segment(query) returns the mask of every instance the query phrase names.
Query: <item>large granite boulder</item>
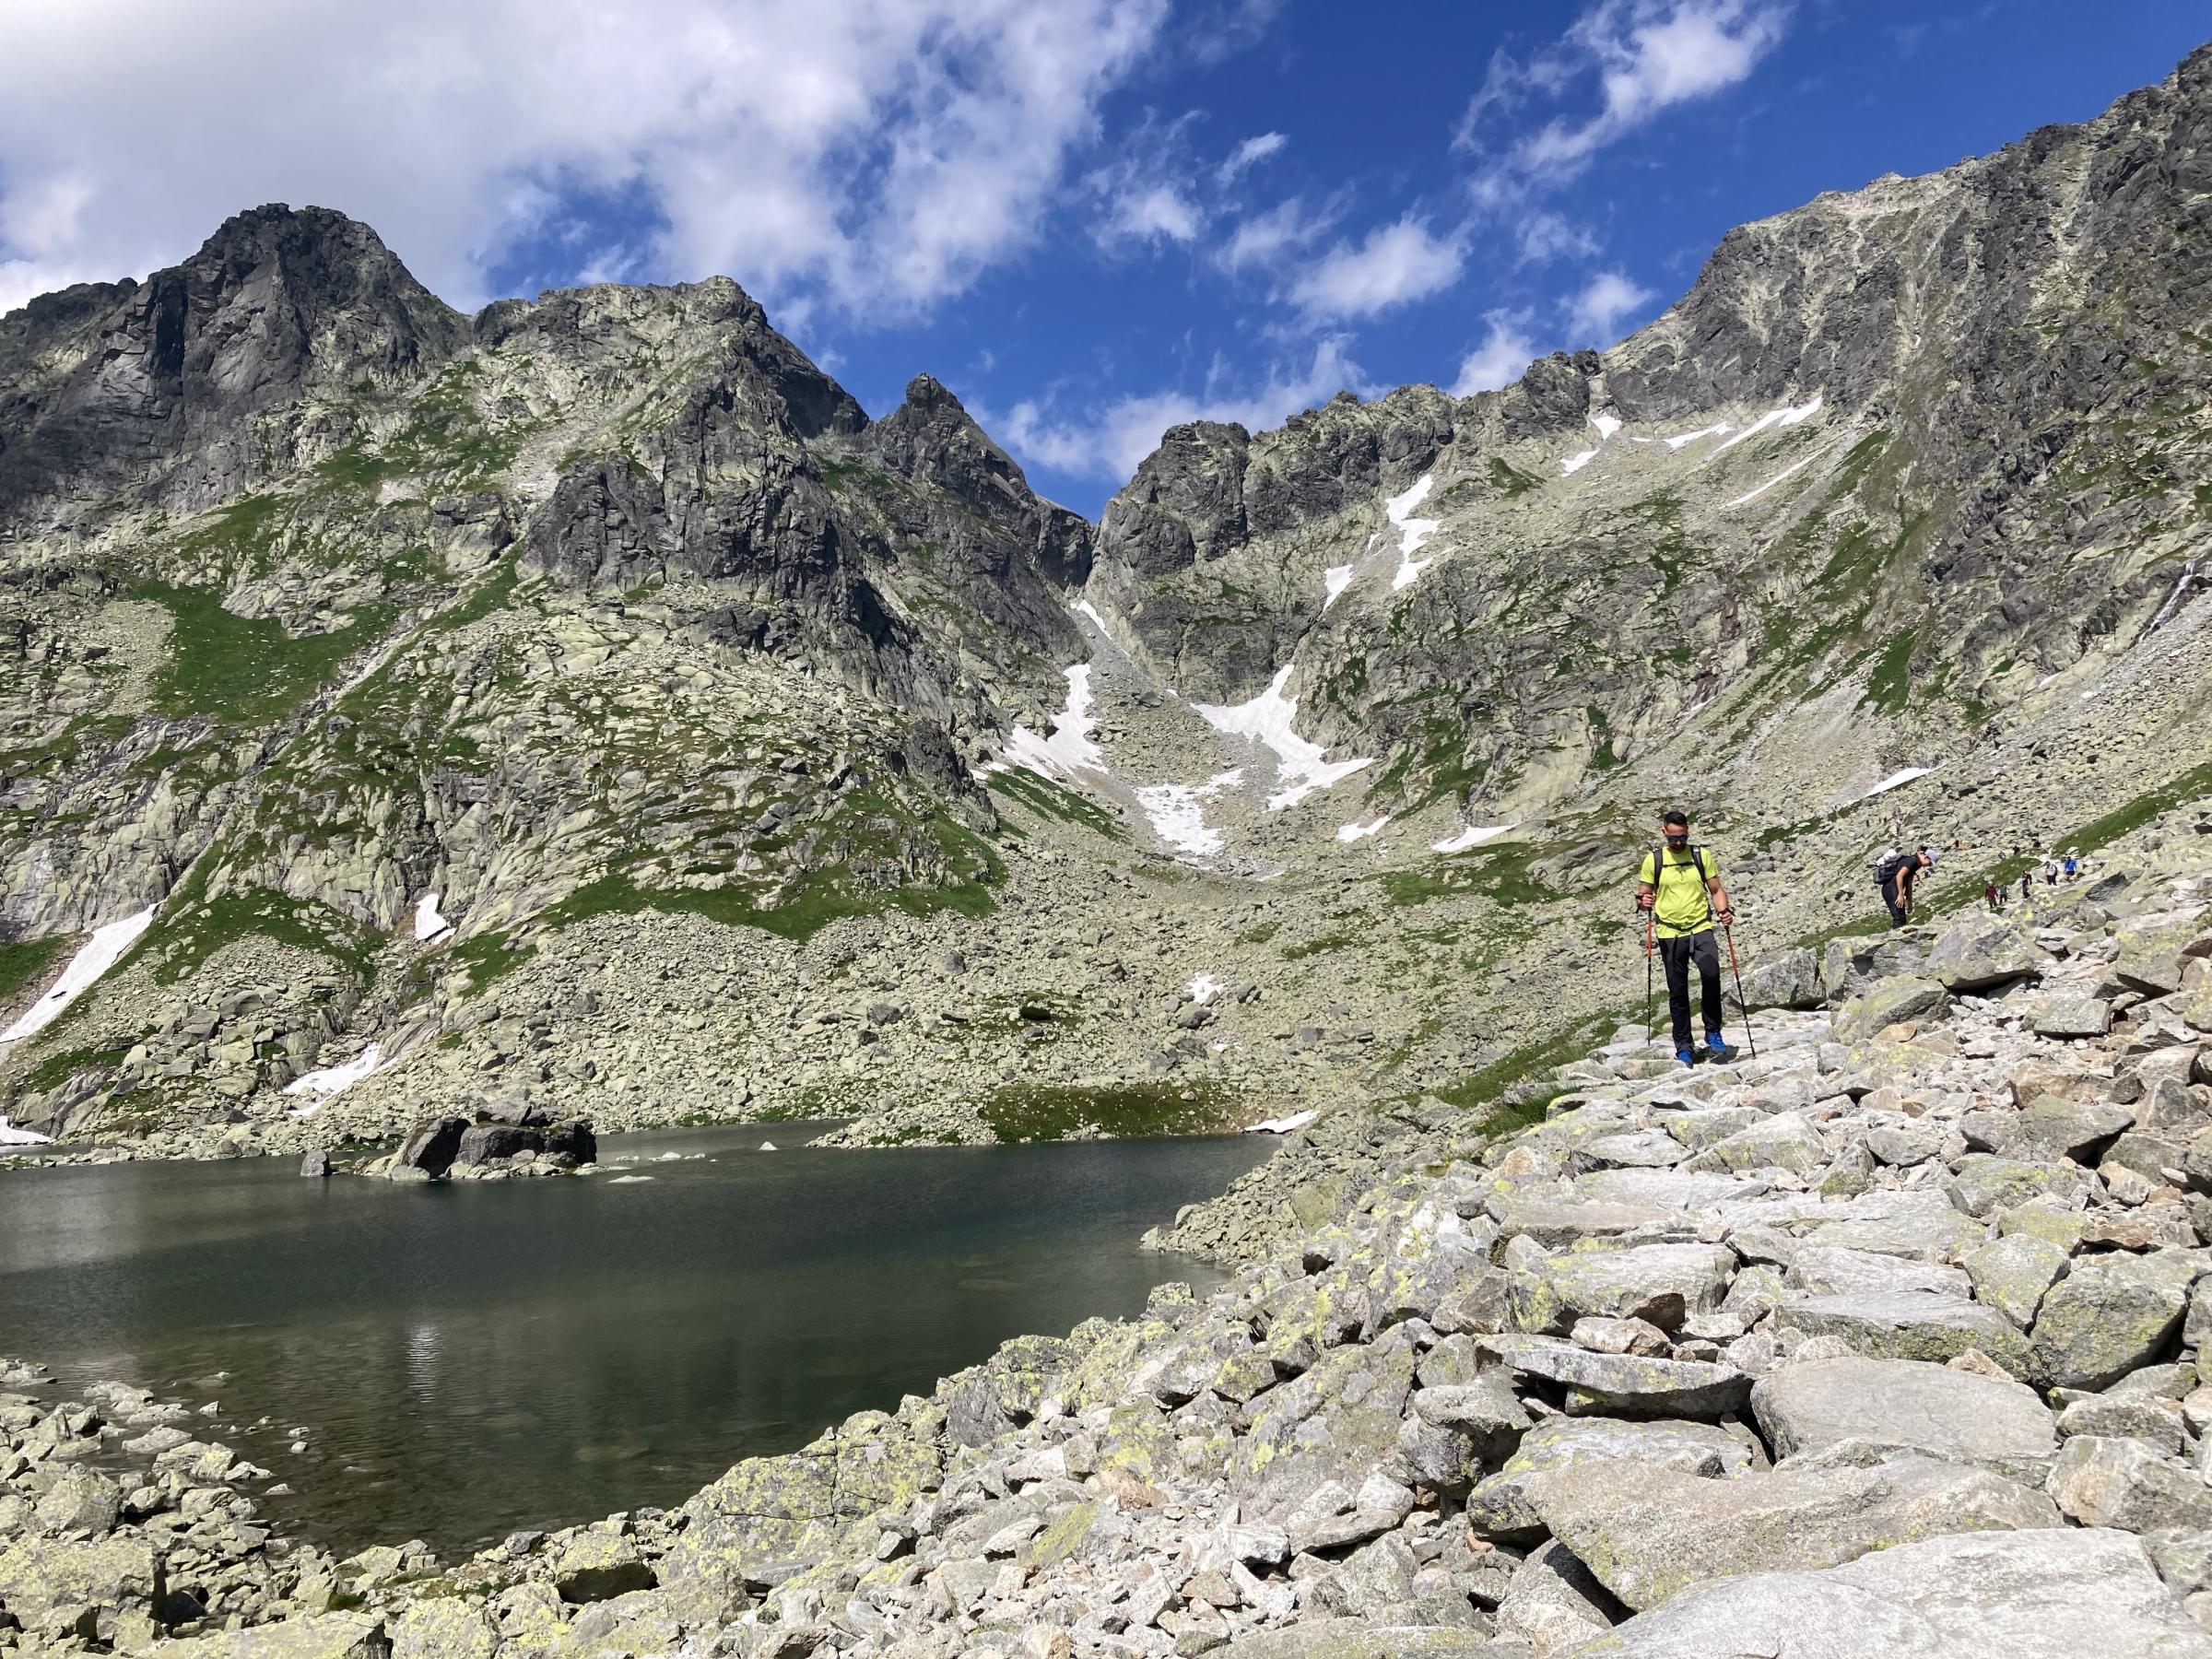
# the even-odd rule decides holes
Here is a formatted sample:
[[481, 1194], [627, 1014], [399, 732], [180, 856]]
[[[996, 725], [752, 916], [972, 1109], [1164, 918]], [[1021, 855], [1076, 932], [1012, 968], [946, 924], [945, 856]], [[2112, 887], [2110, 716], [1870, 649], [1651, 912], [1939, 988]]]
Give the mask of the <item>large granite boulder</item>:
[[1788, 1365], [1758, 1381], [1751, 1394], [1752, 1410], [1777, 1460], [1851, 1442], [1919, 1452], [1946, 1461], [1984, 1468], [2021, 1481], [2041, 1484], [2059, 1447], [2053, 1417], [2032, 1390], [2018, 1382], [1933, 1363], [1853, 1356]]
[[1632, 1609], [1649, 1610], [1701, 1583], [1749, 1572], [1825, 1567], [1923, 1538], [1963, 1532], [2059, 1526], [2059, 1512], [2045, 1495], [1997, 1476], [1915, 1456], [1900, 1456], [1871, 1468], [1847, 1467], [1807, 1473], [1766, 1472], [1719, 1481], [1638, 1462], [1591, 1462], [1551, 1472], [1531, 1484], [1528, 1499], [1549, 1532], [1585, 1562], [1608, 1590]]
[[1931, 947], [1924, 972], [1952, 994], [1975, 992], [2040, 975], [2053, 959], [2050, 951], [2036, 942], [2024, 921], [1975, 910], [1952, 922]]
[[2033, 1529], [1947, 1536], [1881, 1550], [1820, 1571], [1760, 1571], [1690, 1592], [1577, 1650], [1576, 1659], [1734, 1659], [1747, 1654], [1790, 1655], [1792, 1659], [2086, 1659], [2089, 1655], [2138, 1655], [2167, 1659], [2212, 1659], [2212, 1641], [2159, 1579], [2141, 1543], [2127, 1533], [2102, 1529]]

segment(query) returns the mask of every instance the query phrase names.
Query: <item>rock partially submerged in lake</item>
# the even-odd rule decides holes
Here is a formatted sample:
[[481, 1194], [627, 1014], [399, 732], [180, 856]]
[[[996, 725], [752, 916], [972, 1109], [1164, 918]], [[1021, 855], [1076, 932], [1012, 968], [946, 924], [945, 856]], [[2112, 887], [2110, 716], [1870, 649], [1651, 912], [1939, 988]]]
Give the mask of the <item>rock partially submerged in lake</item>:
[[182, 1403], [158, 1401], [147, 1389], [118, 1382], [92, 1382], [77, 1397], [39, 1401], [14, 1390], [51, 1386], [42, 1370], [1, 1359], [0, 1444], [0, 1653], [29, 1655], [84, 1651], [142, 1652], [159, 1638], [258, 1625], [327, 1603], [346, 1568], [319, 1550], [278, 1538], [256, 1509], [253, 1488], [275, 1494], [268, 1472], [218, 1441], [196, 1439], [175, 1425], [196, 1417]]
[[477, 1124], [456, 1114], [424, 1120], [408, 1134], [398, 1150], [366, 1166], [362, 1173], [399, 1182], [422, 1182], [449, 1179], [488, 1180], [572, 1173], [597, 1161], [597, 1144], [590, 1120], [579, 1118], [553, 1124], [500, 1121], [485, 1112]]

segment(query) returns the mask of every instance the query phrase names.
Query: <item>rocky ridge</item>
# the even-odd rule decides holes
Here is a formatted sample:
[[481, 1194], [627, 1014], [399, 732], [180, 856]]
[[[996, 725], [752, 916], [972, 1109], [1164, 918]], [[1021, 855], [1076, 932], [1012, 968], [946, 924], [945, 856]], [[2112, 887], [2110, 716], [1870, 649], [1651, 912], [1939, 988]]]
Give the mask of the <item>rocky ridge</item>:
[[1141, 1654], [1724, 1655], [1784, 1641], [1840, 1653], [2182, 1655], [2212, 1652], [2212, 1385], [2199, 1372], [2212, 1307], [2212, 846], [2177, 811], [2116, 843], [2104, 878], [2043, 892], [2025, 913], [1973, 914], [1842, 952], [1865, 971], [1808, 1007], [1761, 1014], [1756, 1059], [1684, 1072], [1631, 1028], [1553, 1072], [1540, 1119], [1511, 1132], [1467, 1118], [1384, 1154], [1376, 1179], [1288, 1241], [1248, 1241], [1248, 1265], [1204, 1301], [1169, 1287], [1140, 1318], [1018, 1340], [925, 1397], [850, 1418], [796, 1454], [744, 1462], [681, 1507], [535, 1535], [435, 1572], [402, 1550], [370, 1550], [241, 1602], [236, 1630], [167, 1639], [140, 1580], [91, 1586], [65, 1569], [77, 1545], [45, 1513], [64, 1472], [43, 1450], [55, 1416], [82, 1441], [92, 1416], [18, 1411], [10, 1441], [22, 1511], [0, 1564], [13, 1641], [176, 1654], [616, 1653]]

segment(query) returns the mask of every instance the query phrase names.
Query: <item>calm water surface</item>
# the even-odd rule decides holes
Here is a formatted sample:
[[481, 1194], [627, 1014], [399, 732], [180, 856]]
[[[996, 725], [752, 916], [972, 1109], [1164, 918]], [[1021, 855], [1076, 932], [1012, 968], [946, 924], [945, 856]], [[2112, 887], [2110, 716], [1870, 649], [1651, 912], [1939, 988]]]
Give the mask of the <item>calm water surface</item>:
[[[577, 1523], [619, 1509], [677, 1502], [742, 1456], [792, 1450], [855, 1409], [893, 1406], [1021, 1332], [1063, 1333], [1088, 1315], [1134, 1313], [1155, 1284], [1178, 1277], [1207, 1289], [1219, 1277], [1200, 1262], [1138, 1252], [1140, 1230], [1217, 1192], [1274, 1148], [1264, 1136], [1022, 1147], [818, 1152], [793, 1145], [810, 1130], [787, 1124], [606, 1137], [603, 1162], [632, 1156], [648, 1182], [590, 1178], [421, 1187], [348, 1178], [302, 1181], [288, 1160], [94, 1166], [0, 1174], [0, 1350], [48, 1361], [70, 1378], [119, 1377], [196, 1405], [220, 1401], [211, 1430], [300, 1489], [265, 1506], [301, 1533], [347, 1548], [420, 1535], [442, 1550], [478, 1547], [517, 1527]], [[291, 1427], [307, 1429], [307, 1453], [288, 1453]], [[758, 1152], [764, 1135], [791, 1149]]]

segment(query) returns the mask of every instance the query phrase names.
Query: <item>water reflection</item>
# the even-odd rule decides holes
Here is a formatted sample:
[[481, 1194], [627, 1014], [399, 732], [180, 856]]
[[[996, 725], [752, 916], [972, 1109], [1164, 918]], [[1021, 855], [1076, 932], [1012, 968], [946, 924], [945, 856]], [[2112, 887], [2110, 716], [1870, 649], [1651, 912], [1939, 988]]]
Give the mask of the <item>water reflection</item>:
[[[273, 1508], [307, 1532], [347, 1546], [420, 1535], [441, 1547], [477, 1547], [518, 1525], [559, 1524], [683, 1497], [739, 1456], [793, 1448], [853, 1409], [891, 1406], [1021, 1331], [1065, 1331], [1088, 1314], [1134, 1312], [1155, 1282], [1213, 1277], [1201, 1265], [1138, 1253], [1139, 1231], [1223, 1185], [1269, 1150], [1254, 1137], [867, 1153], [811, 1152], [779, 1124], [785, 1152], [759, 1155], [759, 1127], [609, 1139], [606, 1153], [705, 1153], [710, 1160], [638, 1163], [650, 1182], [585, 1179], [422, 1189], [347, 1179], [308, 1182], [277, 1165], [106, 1166], [0, 1176], [0, 1348], [222, 1404], [223, 1424], [273, 1418], [267, 1430], [225, 1437], [300, 1490]], [[309, 1428], [307, 1453], [288, 1452], [292, 1425]], [[190, 1385], [223, 1369], [235, 1373], [213, 1391]]]

